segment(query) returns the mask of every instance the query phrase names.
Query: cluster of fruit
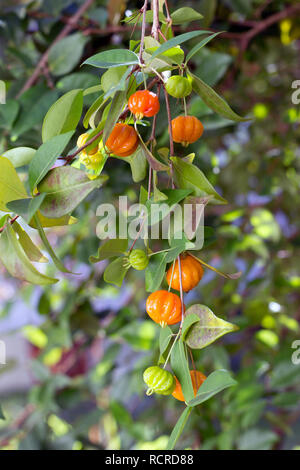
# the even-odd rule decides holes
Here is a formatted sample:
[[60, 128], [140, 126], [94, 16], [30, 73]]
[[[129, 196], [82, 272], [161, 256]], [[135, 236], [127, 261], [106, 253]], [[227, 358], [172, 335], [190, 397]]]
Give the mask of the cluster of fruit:
[[[146, 310], [151, 319], [163, 327], [167, 325], [173, 325], [182, 321], [182, 313], [185, 308], [178, 295], [166, 290], [159, 290], [149, 295], [146, 304]], [[180, 268], [177, 260], [168, 270], [166, 274], [166, 280], [170, 288], [180, 291], [180, 283], [184, 292], [188, 292], [197, 286], [202, 277], [204, 272], [200, 263], [192, 256], [188, 254], [180, 255]], [[166, 395], [172, 394], [177, 399], [181, 401], [185, 401], [180, 382], [168, 371], [157, 366], [153, 366], [146, 369], [144, 373], [144, 380], [148, 387], [147, 395], [154, 393]], [[195, 395], [207, 376], [198, 371], [194, 370], [190, 372], [194, 393]]]
[[[131, 126], [123, 122], [118, 122], [114, 127], [105, 144], [105, 149], [102, 141], [87, 151], [83, 149], [80, 155], [80, 161], [85, 165], [87, 169], [96, 170], [103, 158], [103, 152], [107, 150], [108, 152], [121, 158], [130, 156], [135, 152], [139, 144], [139, 139], [136, 130]], [[179, 143], [186, 146], [197, 141], [201, 136], [203, 132], [203, 125], [195, 116], [181, 115], [172, 120], [172, 135], [174, 142]], [[153, 117], [159, 112], [160, 106], [158, 96], [153, 92], [146, 90], [138, 90], [129, 97], [128, 104], [128, 108], [138, 121], [144, 117]], [[168, 93], [172, 96], [178, 98], [184, 98], [191, 93], [192, 89], [190, 82], [187, 78], [180, 76], [172, 76], [167, 81], [165, 86]], [[78, 148], [83, 147], [87, 142], [89, 138], [89, 133], [84, 133], [78, 139], [77, 144]]]

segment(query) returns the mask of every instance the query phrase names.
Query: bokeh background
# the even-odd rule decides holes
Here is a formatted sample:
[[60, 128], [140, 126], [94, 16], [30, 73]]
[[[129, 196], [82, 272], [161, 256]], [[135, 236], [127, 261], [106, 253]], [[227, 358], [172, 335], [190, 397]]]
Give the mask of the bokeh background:
[[[202, 405], [194, 412], [178, 444], [179, 448], [210, 449], [300, 449], [300, 366], [292, 363], [293, 342], [300, 339], [300, 278], [299, 265], [300, 243], [299, 209], [300, 105], [292, 102], [292, 82], [300, 79], [300, 12], [293, 11], [298, 1], [228, 0], [169, 1], [170, 10], [189, 5], [205, 15], [204, 20], [176, 27], [177, 31], [206, 28], [225, 32], [193, 57], [193, 71], [223, 95], [238, 113], [253, 116], [253, 121], [236, 124], [214, 115], [197, 96], [189, 101], [189, 112], [204, 121], [204, 137], [189, 148], [196, 153], [196, 162], [229, 203], [225, 206], [209, 206], [206, 210], [206, 239], [201, 258], [225, 272], [243, 271], [238, 281], [228, 281], [207, 270], [198, 288], [186, 297], [186, 304], [198, 302], [208, 305], [217, 315], [238, 325], [240, 329], [195, 354], [197, 367], [207, 375], [218, 367], [230, 370], [239, 384]], [[145, 397], [142, 370], [157, 359], [159, 328], [146, 317], [143, 273], [131, 271], [121, 289], [105, 284], [102, 278], [105, 262], [91, 266], [87, 258], [98, 250], [99, 241], [95, 236], [96, 208], [100, 202], [113, 200], [125, 193], [133, 203], [138, 199], [139, 185], [132, 183], [129, 165], [115, 159], [107, 168], [110, 180], [101, 191], [95, 191], [76, 211], [79, 222], [71, 227], [50, 229], [47, 233], [57, 252], [80, 276], [62, 275], [58, 285], [45, 288], [32, 286], [9, 277], [0, 265], [0, 339], [6, 343], [7, 363], [0, 366], [0, 449], [165, 449], [169, 435], [184, 407], [171, 397]], [[38, 147], [41, 143], [41, 122], [48, 108], [62, 94], [72, 89], [97, 85], [101, 71], [79, 64], [89, 56], [107, 48], [128, 47], [132, 26], [119, 21], [142, 5], [142, 1], [97, 0], [73, 28], [70, 36], [56, 45], [33, 87], [16, 99], [21, 88], [34, 71], [39, 59], [83, 2], [68, 0], [0, 0], [0, 79], [7, 83], [7, 105], [0, 105], [0, 152], [18, 146]], [[163, 108], [159, 118], [159, 143], [166, 146], [168, 139]], [[172, 100], [172, 116], [181, 112], [179, 104]], [[137, 28], [132, 38], [139, 38]]]

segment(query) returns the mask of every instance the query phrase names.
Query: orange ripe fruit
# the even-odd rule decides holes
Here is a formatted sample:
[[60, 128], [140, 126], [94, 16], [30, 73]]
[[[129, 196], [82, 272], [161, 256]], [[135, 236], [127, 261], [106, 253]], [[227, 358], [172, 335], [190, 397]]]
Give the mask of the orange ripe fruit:
[[130, 96], [128, 103], [128, 107], [131, 112], [138, 118], [136, 119], [142, 119], [142, 116], [151, 117], [157, 114], [160, 108], [159, 100], [157, 95], [147, 90], [139, 90]]
[[151, 319], [162, 326], [175, 324], [181, 321], [182, 315], [182, 305], [179, 296], [173, 293], [169, 292], [165, 290], [160, 290], [150, 294], [146, 302], [146, 310]]
[[[203, 383], [206, 379], [206, 376], [202, 373], [201, 372], [196, 370], [191, 370], [193, 371], [190, 371], [191, 378], [195, 397], [196, 395], [198, 390]], [[173, 397], [180, 401], [186, 402], [183, 394], [181, 385], [177, 378], [174, 375], [176, 382], [175, 388], [172, 394]]]
[[120, 157], [127, 157], [133, 154], [137, 148], [139, 143], [138, 139], [138, 135], [133, 127], [123, 123], [117, 123], [114, 127], [106, 142], [106, 146], [109, 151], [114, 154]]
[[172, 130], [173, 138], [174, 142], [180, 143], [184, 146], [188, 146], [191, 142], [192, 143], [196, 142], [202, 135], [204, 130], [203, 125], [200, 120], [193, 116], [179, 116], [172, 120]]
[[[199, 282], [203, 276], [204, 272], [201, 264], [196, 259], [189, 255], [184, 256], [180, 256], [181, 264], [182, 286], [184, 292], [188, 292], [196, 286]], [[180, 281], [178, 261], [177, 259], [173, 271], [173, 265], [168, 269], [167, 273], [166, 278], [168, 285], [171, 283], [171, 287], [176, 290], [180, 291]], [[173, 272], [173, 278], [172, 275], [172, 270]], [[172, 277], [172, 284], [171, 282]]]

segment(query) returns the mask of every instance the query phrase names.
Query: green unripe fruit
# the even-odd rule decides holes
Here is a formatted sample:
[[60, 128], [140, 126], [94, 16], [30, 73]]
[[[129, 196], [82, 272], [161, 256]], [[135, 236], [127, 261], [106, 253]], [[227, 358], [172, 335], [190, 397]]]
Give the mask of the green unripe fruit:
[[148, 266], [149, 260], [146, 254], [143, 250], [139, 249], [134, 249], [136, 250], [132, 250], [129, 256], [129, 262], [130, 266], [139, 271], [144, 269]]
[[176, 382], [172, 374], [168, 371], [163, 369], [158, 366], [151, 366], [144, 371], [143, 378], [144, 382], [148, 385], [147, 395], [151, 395], [154, 392], [158, 394], [165, 395], [171, 395], [175, 388]]
[[192, 86], [190, 82], [187, 78], [177, 75], [173, 76], [172, 76], [167, 80], [166, 85], [166, 90], [168, 94], [176, 98], [183, 98], [191, 94], [192, 90]]

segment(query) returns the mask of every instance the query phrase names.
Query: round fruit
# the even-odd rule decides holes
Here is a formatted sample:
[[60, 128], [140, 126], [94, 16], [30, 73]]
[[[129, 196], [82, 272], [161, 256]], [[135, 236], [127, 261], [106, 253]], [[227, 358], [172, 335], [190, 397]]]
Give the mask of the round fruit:
[[[196, 370], [191, 370], [193, 371], [190, 371], [191, 378], [194, 392], [195, 397], [196, 395], [198, 390], [205, 380], [206, 376], [202, 373], [201, 372]], [[176, 383], [175, 388], [172, 394], [173, 397], [180, 401], [185, 401], [184, 395], [183, 394], [181, 385], [177, 378], [174, 375]]]
[[[184, 256], [180, 256], [181, 264], [182, 287], [184, 292], [188, 292], [196, 286], [199, 282], [203, 276], [204, 272], [201, 264], [196, 259], [189, 255]], [[169, 286], [171, 284], [172, 288], [179, 291], [180, 289], [180, 280], [179, 271], [178, 260], [175, 261], [174, 271], [172, 266], [168, 269], [166, 279]], [[171, 275], [173, 270], [173, 276]], [[170, 282], [172, 277], [172, 283]]]
[[[88, 140], [90, 137], [89, 133], [84, 133], [79, 136], [77, 140], [77, 147], [80, 148], [85, 145]], [[92, 155], [98, 152], [98, 148], [96, 144], [95, 147], [88, 151], [88, 154], [85, 149], [82, 151], [86, 153], [84, 154]]]
[[170, 395], [174, 390], [176, 382], [174, 376], [168, 371], [163, 369], [158, 366], [151, 366], [144, 371], [143, 378], [144, 382], [148, 385], [147, 395], [151, 395], [154, 392], [158, 394], [165, 395]]
[[165, 290], [160, 290], [150, 294], [146, 302], [146, 310], [151, 319], [162, 326], [175, 324], [181, 321], [182, 315], [182, 305], [179, 296], [173, 293], [169, 292]]
[[148, 266], [149, 260], [146, 254], [143, 250], [139, 249], [134, 249], [136, 250], [132, 250], [129, 256], [129, 262], [130, 266], [139, 271], [144, 269]]
[[139, 143], [138, 139], [138, 135], [133, 127], [123, 123], [117, 123], [114, 127], [106, 142], [106, 146], [110, 152], [120, 157], [127, 157], [133, 154], [137, 148]]
[[190, 82], [187, 78], [177, 75], [173, 76], [171, 76], [167, 81], [165, 86], [168, 93], [170, 95], [176, 98], [183, 98], [191, 94], [192, 90], [192, 86]]
[[196, 117], [192, 116], [179, 116], [172, 120], [172, 131], [174, 143], [175, 142], [181, 143], [184, 146], [186, 146], [197, 141], [202, 135], [204, 129], [202, 123]]
[[142, 119], [142, 116], [151, 117], [157, 114], [160, 108], [159, 100], [157, 95], [147, 90], [139, 90], [130, 96], [128, 102], [128, 106], [130, 110], [138, 119]]

